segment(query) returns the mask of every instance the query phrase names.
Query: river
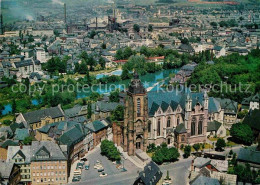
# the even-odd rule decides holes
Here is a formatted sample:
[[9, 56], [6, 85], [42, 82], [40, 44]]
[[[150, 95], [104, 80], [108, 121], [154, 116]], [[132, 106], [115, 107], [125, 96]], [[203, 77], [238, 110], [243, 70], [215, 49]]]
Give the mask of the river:
[[[90, 95], [92, 91], [93, 92], [97, 92], [100, 94], [104, 94], [109, 93], [114, 90], [120, 88], [118, 89], [124, 90], [124, 88], [127, 88], [130, 81], [130, 79], [128, 80], [123, 80], [119, 82], [109, 83], [108, 84], [96, 85], [90, 88], [87, 88], [83, 90], [77, 94], [77, 99], [84, 98]], [[149, 73], [140, 77], [141, 80], [145, 87], [146, 88], [152, 87], [155, 86], [158, 81], [161, 81], [170, 76], [168, 75], [174, 73], [176, 74], [179, 70], [180, 69], [167, 69], [169, 70], [165, 70], [159, 71], [155, 73]], [[12, 108], [11, 104], [8, 104], [4, 106], [5, 108], [2, 112], [3, 115], [6, 115], [12, 112]], [[40, 103], [35, 99], [32, 100], [32, 105], [37, 105]]]

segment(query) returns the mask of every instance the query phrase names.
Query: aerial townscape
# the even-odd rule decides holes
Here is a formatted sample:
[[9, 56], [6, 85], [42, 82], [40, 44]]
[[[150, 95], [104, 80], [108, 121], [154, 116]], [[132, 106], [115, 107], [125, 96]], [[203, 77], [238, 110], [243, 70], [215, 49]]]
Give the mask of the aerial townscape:
[[4, 0], [0, 1], [0, 185], [60, 185], [64, 184], [87, 185], [253, 185], [260, 184], [260, 15], [260, 0]]

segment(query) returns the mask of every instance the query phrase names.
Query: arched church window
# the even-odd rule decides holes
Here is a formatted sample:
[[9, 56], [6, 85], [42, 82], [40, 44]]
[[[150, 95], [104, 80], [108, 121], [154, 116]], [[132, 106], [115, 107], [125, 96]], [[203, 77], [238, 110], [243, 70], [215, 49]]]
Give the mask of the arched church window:
[[161, 120], [159, 119], [158, 118], [157, 127], [157, 136], [160, 136], [160, 128], [161, 122], [160, 124]]
[[201, 135], [202, 134], [203, 124], [203, 119], [201, 116], [198, 124], [198, 135]]
[[148, 131], [150, 134], [151, 130], [151, 125], [152, 127], [151, 122], [150, 120], [148, 123]]
[[178, 115], [177, 120], [177, 127], [180, 123], [180, 119]]
[[191, 136], [195, 135], [196, 125], [196, 120], [197, 119], [193, 118], [191, 124]]
[[181, 137], [181, 142], [184, 142], [185, 140], [185, 136], [183, 134]]
[[167, 127], [170, 127], [171, 125], [171, 117], [168, 117], [167, 122]]
[[140, 116], [141, 114], [141, 101], [139, 97], [137, 100], [137, 116]]

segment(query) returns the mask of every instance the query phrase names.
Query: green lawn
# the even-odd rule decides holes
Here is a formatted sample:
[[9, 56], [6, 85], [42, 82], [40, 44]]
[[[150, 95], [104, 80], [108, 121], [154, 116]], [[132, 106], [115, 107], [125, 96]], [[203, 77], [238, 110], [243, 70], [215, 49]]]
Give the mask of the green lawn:
[[4, 120], [11, 120], [12, 121], [14, 117], [13, 115], [7, 115], [0, 118], [0, 120], [1, 124]]
[[230, 131], [228, 130], [226, 130], [226, 136], [230, 136]]
[[210, 141], [214, 142], [218, 140], [220, 138], [224, 139], [222, 138], [224, 137], [215, 137], [217, 138], [212, 137], [207, 139], [211, 140]]
[[238, 145], [238, 144], [232, 141], [229, 141], [225, 144], [230, 147], [233, 146]]

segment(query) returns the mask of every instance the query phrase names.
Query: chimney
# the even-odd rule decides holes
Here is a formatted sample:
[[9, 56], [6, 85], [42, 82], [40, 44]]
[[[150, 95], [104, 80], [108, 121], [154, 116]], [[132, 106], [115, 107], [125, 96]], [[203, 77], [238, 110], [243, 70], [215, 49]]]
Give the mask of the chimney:
[[98, 19], [96, 16], [96, 29], [97, 31], [98, 23], [98, 21], [97, 23]]
[[23, 145], [21, 143], [20, 145], [20, 149], [23, 149]]
[[66, 13], [66, 3], [64, 3], [64, 23], [66, 24], [67, 23], [66, 16], [67, 16]]

